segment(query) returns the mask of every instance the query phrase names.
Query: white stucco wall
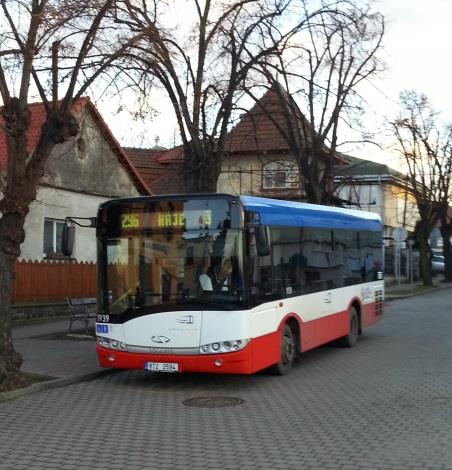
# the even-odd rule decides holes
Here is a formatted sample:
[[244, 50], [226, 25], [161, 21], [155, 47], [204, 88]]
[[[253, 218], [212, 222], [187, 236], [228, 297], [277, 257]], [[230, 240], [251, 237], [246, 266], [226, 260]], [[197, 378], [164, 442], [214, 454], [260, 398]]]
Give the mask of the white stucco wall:
[[[60, 220], [64, 220], [66, 216], [89, 217], [96, 216], [99, 204], [108, 199], [106, 198], [46, 187], [41, 187], [38, 191], [37, 200], [32, 203], [30, 211], [25, 222], [25, 229], [26, 235], [24, 243], [21, 246], [21, 259], [34, 260], [39, 260], [43, 259], [44, 222], [46, 218]], [[96, 261], [96, 244], [95, 229], [76, 227], [75, 245], [73, 257], [80, 261]]]
[[80, 120], [80, 131], [77, 137], [66, 142], [55, 146], [47, 164], [45, 177], [42, 181], [49, 185], [59, 188], [70, 189], [77, 192], [109, 197], [123, 197], [137, 195], [138, 191], [130, 174], [120, 161], [110, 142], [105, 139], [97, 123], [90, 114], [86, 112]]
[[[55, 147], [49, 159], [45, 174], [35, 200], [32, 204], [24, 226], [26, 236], [21, 248], [20, 259], [39, 260], [44, 259], [44, 219], [64, 220], [67, 216], [80, 217], [96, 217], [99, 204], [110, 198], [117, 197], [138, 196], [139, 192], [131, 175], [119, 160], [117, 155], [110, 142], [105, 139], [98, 125], [89, 112], [85, 111], [80, 120], [80, 131], [77, 137]], [[74, 257], [78, 261], [96, 261], [96, 248], [95, 229], [76, 226]]]
[[418, 215], [417, 209], [413, 198], [409, 195], [407, 196], [404, 189], [392, 184], [389, 183], [385, 184], [353, 185], [345, 185], [339, 189], [338, 196], [343, 199], [347, 200], [351, 199], [354, 202], [359, 202], [360, 206], [358, 209], [377, 213], [381, 216], [384, 226], [384, 235], [390, 237], [394, 228], [403, 226], [409, 231], [413, 231]]
[[384, 197], [384, 188], [381, 184], [356, 185], [345, 185], [339, 188], [338, 193], [339, 198], [349, 201], [359, 205], [352, 208], [379, 214], [383, 218], [385, 213], [384, 204], [385, 204]]
[[291, 157], [285, 153], [265, 156], [251, 155], [239, 155], [225, 156], [223, 162], [217, 185], [217, 191], [234, 195], [243, 194], [254, 195], [266, 197], [278, 197], [282, 198], [290, 196], [302, 195], [301, 188], [279, 188], [263, 189], [263, 167], [265, 164], [277, 161], [292, 161]]
[[218, 192], [237, 195], [242, 194], [258, 194], [262, 185], [261, 180], [261, 164], [256, 156], [251, 156], [247, 155], [238, 157], [234, 156], [226, 156], [222, 163], [222, 169], [218, 180], [217, 187]]

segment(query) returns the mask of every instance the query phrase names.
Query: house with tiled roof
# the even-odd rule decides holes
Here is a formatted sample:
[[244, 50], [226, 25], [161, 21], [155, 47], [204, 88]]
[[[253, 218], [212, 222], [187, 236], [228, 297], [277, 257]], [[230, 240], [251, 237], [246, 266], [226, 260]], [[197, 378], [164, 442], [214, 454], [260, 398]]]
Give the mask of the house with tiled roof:
[[371, 161], [349, 156], [344, 156], [344, 164], [337, 168], [335, 173], [336, 195], [343, 201], [344, 205], [380, 214], [384, 225], [384, 236], [388, 238], [392, 237], [393, 228], [402, 227], [413, 233], [418, 214], [416, 202], [409, 186], [406, 176], [386, 164], [382, 164]]
[[[225, 156], [218, 184], [219, 192], [243, 193], [275, 198], [300, 200], [304, 199], [305, 195], [299, 176], [299, 169], [287, 139], [283, 134], [290, 134], [288, 119], [292, 119], [292, 127], [300, 140], [309, 140], [309, 136], [303, 135], [305, 129], [310, 129], [310, 125], [296, 104], [279, 85], [275, 83], [248, 112], [242, 115], [239, 121], [228, 134], [225, 141]], [[322, 147], [316, 156], [320, 161], [320, 169], [327, 159], [333, 159], [335, 165], [342, 163], [339, 154], [335, 153], [331, 156], [328, 148]], [[290, 118], [282, 97], [291, 102]]]
[[[87, 97], [77, 101], [73, 107], [73, 113], [79, 122], [79, 131], [76, 137], [55, 146], [49, 158], [45, 173], [39, 186], [36, 199], [32, 204], [24, 226], [26, 234], [25, 240], [21, 247], [21, 259], [34, 260], [62, 258], [61, 247], [61, 234], [65, 216], [82, 217], [92, 217], [96, 215], [99, 204], [111, 198], [151, 194], [149, 187], [126, 155], [92, 102]], [[94, 229], [76, 227], [74, 258], [80, 261], [96, 261], [96, 246]], [[30, 104], [31, 116], [31, 124], [27, 135], [30, 152], [32, 151], [37, 141], [41, 127], [45, 120], [45, 110], [42, 103]], [[4, 129], [0, 125], [0, 171], [6, 167], [6, 137]]]
[[[237, 194], [248, 194], [285, 199], [301, 200], [305, 197], [299, 176], [299, 170], [288, 143], [281, 131], [287, 131], [287, 112], [281, 100], [281, 91], [276, 84], [266, 92], [263, 96], [248, 112], [244, 113], [226, 137], [224, 147], [225, 153], [217, 186], [217, 192]], [[391, 238], [394, 227], [405, 227], [409, 233], [413, 231], [417, 218], [417, 207], [404, 175], [386, 165], [353, 157], [336, 152], [332, 157], [327, 147], [320, 149], [318, 156], [319, 160], [334, 159], [334, 185], [336, 189], [335, 195], [342, 205], [378, 213], [382, 218], [384, 224], [386, 237]], [[179, 146], [172, 149], [154, 153], [150, 150], [143, 150], [143, 155], [147, 153], [144, 161], [136, 162], [128, 148], [126, 151], [142, 176], [156, 194], [183, 193], [182, 165], [183, 161], [183, 147]], [[291, 111], [295, 113], [302, 140], [303, 129], [309, 129], [309, 124], [294, 102]], [[152, 179], [147, 174], [146, 165], [153, 167]]]
[[[221, 171], [216, 191], [234, 194], [248, 194], [287, 199], [303, 199], [304, 192], [300, 182], [298, 167], [287, 141], [280, 130], [287, 130], [286, 111], [274, 88], [270, 88], [263, 96], [248, 112], [244, 113], [225, 138], [224, 153]], [[184, 193], [182, 169], [184, 147], [180, 146], [155, 154], [152, 149], [141, 149], [140, 158], [135, 158], [136, 149], [124, 149], [137, 169], [155, 194]], [[340, 158], [338, 154], [331, 158], [327, 148], [320, 150], [318, 159], [334, 158], [339, 164]], [[296, 106], [297, 118], [300, 122], [299, 129], [306, 128], [307, 121]]]
[[157, 146], [149, 149], [124, 147], [123, 150], [134, 167], [143, 179], [147, 186], [152, 189], [152, 192], [156, 194], [170, 194], [183, 192], [183, 180], [181, 172], [181, 168], [183, 160], [183, 147], [180, 146], [170, 149]]

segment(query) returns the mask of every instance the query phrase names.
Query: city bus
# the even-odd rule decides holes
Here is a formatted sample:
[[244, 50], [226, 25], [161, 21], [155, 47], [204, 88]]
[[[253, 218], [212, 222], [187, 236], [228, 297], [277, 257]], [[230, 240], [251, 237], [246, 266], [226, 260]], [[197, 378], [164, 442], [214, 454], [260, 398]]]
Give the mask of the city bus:
[[266, 368], [279, 375], [288, 374], [300, 353], [334, 341], [348, 347], [354, 346], [363, 330], [382, 318], [384, 294], [382, 228], [380, 217], [372, 213], [326, 206], [249, 196], [236, 196], [224, 194], [195, 194], [136, 197], [111, 200], [101, 204], [95, 221], [98, 247], [98, 312], [96, 326], [98, 360], [102, 367], [140, 370], [153, 372], [251, 374]]

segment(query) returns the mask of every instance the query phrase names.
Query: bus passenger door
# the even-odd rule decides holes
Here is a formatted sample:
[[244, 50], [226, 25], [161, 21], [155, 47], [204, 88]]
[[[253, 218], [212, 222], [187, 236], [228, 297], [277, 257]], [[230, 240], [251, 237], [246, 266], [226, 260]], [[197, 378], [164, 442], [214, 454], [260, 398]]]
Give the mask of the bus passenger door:
[[305, 331], [304, 336], [302, 333], [303, 348], [310, 349], [326, 343], [335, 339], [338, 337], [337, 332], [338, 328], [342, 328], [340, 315], [337, 315], [337, 310], [338, 292], [332, 289], [326, 290], [321, 289], [314, 293], [310, 293], [303, 297], [303, 305], [307, 312], [307, 316], [309, 320], [303, 327]]

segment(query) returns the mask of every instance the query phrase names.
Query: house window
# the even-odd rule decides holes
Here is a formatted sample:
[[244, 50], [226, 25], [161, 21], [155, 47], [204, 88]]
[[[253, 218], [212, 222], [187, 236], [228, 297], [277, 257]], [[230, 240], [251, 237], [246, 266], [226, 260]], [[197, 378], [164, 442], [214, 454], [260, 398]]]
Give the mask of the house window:
[[43, 248], [44, 254], [46, 258], [53, 257], [62, 257], [62, 234], [64, 225], [64, 221], [60, 220], [55, 220], [46, 218], [44, 224], [44, 237]]
[[299, 174], [297, 166], [295, 162], [287, 161], [277, 161], [268, 163], [263, 166], [263, 189], [282, 188], [299, 188]]

